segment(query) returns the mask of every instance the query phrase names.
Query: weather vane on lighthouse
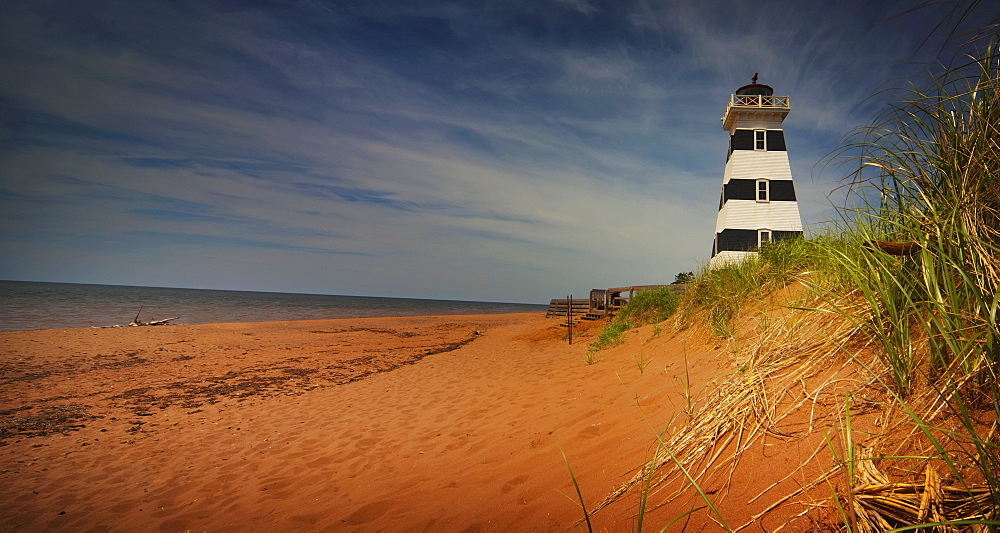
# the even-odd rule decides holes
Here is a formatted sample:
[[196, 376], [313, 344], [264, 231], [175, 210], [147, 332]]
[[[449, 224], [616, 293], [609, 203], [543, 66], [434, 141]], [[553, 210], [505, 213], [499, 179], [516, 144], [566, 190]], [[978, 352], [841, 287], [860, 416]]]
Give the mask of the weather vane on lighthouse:
[[795, 194], [782, 124], [790, 109], [789, 96], [774, 96], [771, 86], [757, 83], [758, 73], [754, 73], [751, 84], [739, 88], [732, 94], [723, 119], [723, 127], [730, 135], [729, 153], [725, 167], [710, 268], [715, 268], [743, 259], [771, 241], [795, 237], [802, 234], [802, 225]]

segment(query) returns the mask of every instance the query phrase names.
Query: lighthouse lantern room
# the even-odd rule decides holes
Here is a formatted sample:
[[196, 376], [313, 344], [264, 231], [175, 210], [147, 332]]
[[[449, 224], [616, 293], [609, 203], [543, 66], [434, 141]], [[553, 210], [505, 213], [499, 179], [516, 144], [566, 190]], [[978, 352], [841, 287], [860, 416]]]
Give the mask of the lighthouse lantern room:
[[759, 247], [771, 241], [802, 235], [802, 225], [795, 194], [782, 123], [790, 111], [789, 96], [774, 96], [771, 86], [757, 83], [756, 73], [751, 84], [741, 87], [731, 96], [722, 120], [723, 128], [730, 134], [729, 149], [724, 174], [710, 267], [716, 268], [756, 253]]

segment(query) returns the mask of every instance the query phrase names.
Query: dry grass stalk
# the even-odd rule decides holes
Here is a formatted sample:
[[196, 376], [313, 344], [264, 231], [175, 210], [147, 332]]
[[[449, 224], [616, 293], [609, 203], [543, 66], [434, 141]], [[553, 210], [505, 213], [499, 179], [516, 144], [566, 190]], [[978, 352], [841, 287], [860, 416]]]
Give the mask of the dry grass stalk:
[[[778, 428], [781, 421], [810, 400], [815, 405], [821, 395], [833, 398], [833, 391], [824, 392], [829, 383], [824, 382], [813, 387], [811, 391], [804, 389], [801, 398], [787, 398], [796, 383], [805, 388], [805, 381], [827, 370], [832, 359], [846, 361], [841, 348], [858, 332], [857, 327], [845, 321], [837, 321], [834, 314], [792, 311], [785, 316], [775, 319], [756, 339], [755, 344], [733, 351], [735, 371], [713, 391], [688, 424], [665, 440], [663, 447], [670, 450], [660, 452], [631, 479], [609, 495], [592, 510], [597, 512], [643, 482], [650, 468], [663, 473], [650, 482], [653, 493], [667, 486], [676, 486], [684, 477], [674, 458], [698, 481], [710, 470], [729, 468], [731, 475], [743, 453], [766, 434], [786, 439], [806, 437], [813, 428], [797, 435], [790, 435]], [[691, 487], [690, 483], [679, 483], [680, 487], [654, 508], [664, 505]], [[734, 442], [733, 452], [720, 462], [720, 455]], [[776, 409], [784, 403], [792, 406], [780, 413]], [[770, 395], [775, 391], [782, 391], [777, 398]]]
[[[855, 512], [860, 532], [879, 532], [891, 529], [929, 523], [969, 520], [988, 520], [998, 518], [983, 510], [990, 509], [990, 492], [988, 487], [962, 487], [943, 485], [938, 475], [930, 464], [925, 465], [923, 482], [892, 482], [875, 466], [872, 450], [859, 446], [855, 485], [852, 489]], [[956, 532], [969, 530], [950, 525], [934, 525], [925, 529], [934, 532]], [[994, 508], [993, 515], [998, 514]]]

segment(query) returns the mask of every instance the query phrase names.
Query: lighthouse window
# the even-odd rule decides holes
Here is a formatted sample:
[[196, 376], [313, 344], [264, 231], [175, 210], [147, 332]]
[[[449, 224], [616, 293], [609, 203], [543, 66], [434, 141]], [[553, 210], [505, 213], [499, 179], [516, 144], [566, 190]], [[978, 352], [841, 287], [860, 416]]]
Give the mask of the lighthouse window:
[[755, 136], [755, 150], [766, 150], [766, 145], [765, 136], [766, 132], [763, 130], [757, 130], [754, 132]]
[[769, 180], [765, 179], [757, 179], [756, 182], [756, 201], [761, 202], [770, 202]]
[[771, 242], [771, 231], [766, 229], [759, 229], [758, 232], [758, 246], [762, 246], [770, 242]]

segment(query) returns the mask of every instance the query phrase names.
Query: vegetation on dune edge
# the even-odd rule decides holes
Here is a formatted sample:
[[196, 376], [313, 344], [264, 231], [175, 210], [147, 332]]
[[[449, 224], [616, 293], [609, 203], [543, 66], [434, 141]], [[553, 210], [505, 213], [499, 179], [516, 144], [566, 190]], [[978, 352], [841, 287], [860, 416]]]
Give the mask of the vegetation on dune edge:
[[603, 328], [597, 339], [589, 347], [590, 353], [620, 344], [623, 340], [624, 333], [630, 329], [644, 325], [663, 322], [673, 314], [679, 305], [680, 297], [666, 286], [655, 289], [638, 293], [632, 299], [619, 313], [615, 315], [607, 326]]
[[[811, 458], [825, 456], [833, 467], [765, 511], [800, 498], [813, 487], [836, 487], [824, 506], [845, 531], [928, 530], [938, 531], [1000, 531], [1000, 324], [1000, 42], [991, 41], [965, 63], [941, 74], [932, 91], [906, 90], [899, 100], [847, 143], [839, 154], [855, 167], [846, 182], [855, 203], [843, 212], [845, 222], [825, 235], [774, 243], [744, 262], [699, 274], [682, 297], [670, 322], [676, 330], [706, 328], [712, 335], [731, 340], [735, 371], [692, 413], [691, 422], [671, 435], [652, 429], [659, 443], [654, 457], [632, 479], [593, 508], [590, 516], [632, 489], [641, 490], [644, 506], [670, 500], [687, 490], [697, 490], [705, 500], [707, 516], [729, 531], [754, 524], [763, 514], [742, 525], [727, 524], [698, 483], [721, 468], [736, 468], [741, 453], [795, 410], [830, 398], [836, 420], [783, 438], [800, 439], [821, 431], [824, 439]], [[879, 432], [859, 433], [851, 424], [860, 404], [883, 421]], [[802, 397], [778, 408], [775, 392], [802, 382]], [[610, 341], [641, 321], [634, 317], [611, 323]], [[862, 374], [848, 389], [835, 375], [849, 367]], [[795, 303], [783, 303], [778, 291], [798, 283]]]

